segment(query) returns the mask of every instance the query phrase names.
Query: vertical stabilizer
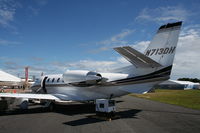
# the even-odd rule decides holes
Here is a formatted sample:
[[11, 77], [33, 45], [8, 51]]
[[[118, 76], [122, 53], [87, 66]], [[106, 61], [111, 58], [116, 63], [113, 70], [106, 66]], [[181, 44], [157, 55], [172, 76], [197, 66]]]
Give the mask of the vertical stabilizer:
[[175, 23], [169, 23], [165, 25], [162, 25], [158, 30], [156, 34], [151, 42], [145, 51], [144, 55], [145, 54], [147, 56], [160, 64], [165, 67], [171, 66], [173, 63], [175, 52], [178, 40], [179, 35], [182, 22], [177, 22]]

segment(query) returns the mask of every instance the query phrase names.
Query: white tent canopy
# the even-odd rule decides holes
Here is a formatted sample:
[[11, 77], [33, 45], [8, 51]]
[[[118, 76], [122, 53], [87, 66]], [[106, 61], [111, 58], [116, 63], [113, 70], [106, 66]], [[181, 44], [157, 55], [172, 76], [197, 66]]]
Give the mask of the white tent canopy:
[[184, 84], [182, 85], [187, 84], [195, 84], [195, 85], [200, 83], [195, 83], [188, 81], [182, 81], [172, 80], [169, 80], [165, 81], [159, 84]]
[[198, 89], [200, 85], [199, 83], [195, 83], [188, 81], [182, 81], [172, 80], [168, 80], [166, 81], [165, 81], [159, 84], [159, 85], [164, 86], [170, 87], [170, 85], [172, 89], [173, 87], [176, 88], [174, 87], [180, 88], [182, 85], [183, 89], [187, 90], [185, 89]]
[[21, 79], [17, 77], [5, 72], [1, 70], [0, 71], [0, 82], [21, 82]]

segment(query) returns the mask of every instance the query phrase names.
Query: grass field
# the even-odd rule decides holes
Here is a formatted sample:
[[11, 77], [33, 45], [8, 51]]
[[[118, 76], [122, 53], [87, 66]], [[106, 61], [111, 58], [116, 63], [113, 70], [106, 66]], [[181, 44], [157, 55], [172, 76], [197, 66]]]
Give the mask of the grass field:
[[130, 94], [133, 96], [139, 97], [161, 102], [171, 104], [173, 104], [189, 108], [196, 109], [200, 110], [200, 90], [163, 90], [157, 89], [159, 90], [155, 90], [155, 93], [139, 94]]

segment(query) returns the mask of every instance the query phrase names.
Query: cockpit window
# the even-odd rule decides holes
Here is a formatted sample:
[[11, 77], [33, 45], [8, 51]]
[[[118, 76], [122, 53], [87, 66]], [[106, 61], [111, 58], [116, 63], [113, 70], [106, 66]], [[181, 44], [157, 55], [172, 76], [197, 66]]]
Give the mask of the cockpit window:
[[55, 78], [54, 79], [53, 77], [52, 82], [54, 82]]
[[60, 80], [60, 78], [58, 78], [57, 81], [58, 83]]
[[47, 81], [48, 83], [50, 80], [50, 78], [48, 78]]

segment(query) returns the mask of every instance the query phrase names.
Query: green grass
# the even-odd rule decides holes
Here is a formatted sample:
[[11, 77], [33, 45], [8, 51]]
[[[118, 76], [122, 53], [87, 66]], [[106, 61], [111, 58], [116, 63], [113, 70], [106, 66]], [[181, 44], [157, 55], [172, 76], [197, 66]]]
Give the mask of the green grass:
[[173, 104], [189, 108], [196, 109], [200, 110], [200, 90], [163, 90], [157, 89], [159, 90], [155, 90], [155, 93], [139, 94], [130, 94], [133, 96], [139, 97], [161, 102], [171, 104]]

